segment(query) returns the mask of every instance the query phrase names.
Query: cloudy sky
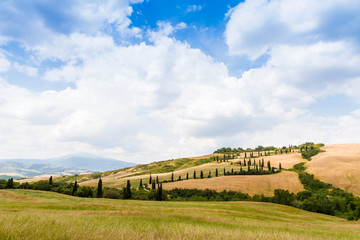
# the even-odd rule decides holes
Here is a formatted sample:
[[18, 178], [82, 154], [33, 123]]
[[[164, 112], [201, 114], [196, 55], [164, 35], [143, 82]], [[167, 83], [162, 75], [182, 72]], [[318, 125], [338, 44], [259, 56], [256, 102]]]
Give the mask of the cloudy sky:
[[44, 158], [83, 152], [134, 162], [145, 162], [210, 153], [221, 147], [253, 147], [259, 145], [272, 145], [279, 146], [310, 141], [329, 143], [360, 142], [360, 0], [335, 0], [323, 1], [301, 0], [248, 0], [244, 2], [232, 0], [213, 1], [199, 0], [65, 0], [61, 1], [27, 0], [1, 0], [0, 5], [0, 158]]

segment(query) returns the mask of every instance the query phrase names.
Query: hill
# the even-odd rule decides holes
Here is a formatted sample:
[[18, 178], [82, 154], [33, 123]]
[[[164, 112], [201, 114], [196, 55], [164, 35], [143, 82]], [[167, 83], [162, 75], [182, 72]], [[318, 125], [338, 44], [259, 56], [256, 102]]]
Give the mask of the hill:
[[334, 145], [327, 145], [322, 148], [325, 152], [320, 153], [312, 158], [312, 160], [305, 165], [307, 168], [307, 172], [314, 174], [316, 178], [317, 178], [325, 182], [330, 183], [335, 186], [353, 193], [358, 196], [360, 196], [360, 144], [338, 144]]
[[98, 156], [86, 154], [77, 154], [73, 155], [69, 155], [57, 158], [45, 159], [6, 159], [0, 160], [0, 177], [5, 178], [13, 177], [14, 178], [42, 177], [41, 176], [47, 177], [51, 175], [58, 176], [66, 175], [85, 174], [105, 171], [128, 167], [135, 166], [136, 164], [108, 158], [103, 158]]
[[5, 239], [161, 239], [360, 239], [360, 226], [358, 222], [350, 222], [340, 218], [309, 212], [286, 206], [268, 203], [237, 202], [158, 202], [126, 200], [93, 199], [73, 197], [51, 192], [47, 192], [23, 190], [0, 190], [0, 210], [2, 214], [0, 221], [0, 236]]

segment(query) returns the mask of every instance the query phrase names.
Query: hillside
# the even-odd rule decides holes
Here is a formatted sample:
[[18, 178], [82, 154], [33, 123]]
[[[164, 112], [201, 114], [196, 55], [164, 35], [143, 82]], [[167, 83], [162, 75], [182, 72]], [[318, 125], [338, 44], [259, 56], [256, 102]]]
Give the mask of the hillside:
[[22, 190], [0, 190], [0, 210], [2, 214], [0, 221], [0, 236], [5, 239], [161, 239], [360, 239], [360, 226], [358, 222], [350, 222], [340, 218], [309, 212], [286, 206], [268, 203], [240, 202], [151, 202], [147, 201], [98, 199], [78, 198], [50, 192]]
[[134, 166], [137, 164], [97, 156], [88, 154], [75, 154], [73, 155], [69, 155], [57, 158], [45, 159], [6, 159], [0, 160], [0, 178], [7, 178], [11, 177], [15, 178], [31, 178], [35, 177], [38, 179], [43, 177], [48, 178], [50, 175], [57, 176], [87, 174]]
[[213, 178], [197, 179], [193, 179], [185, 181], [173, 182], [163, 184], [164, 189], [185, 188], [190, 189], [194, 188], [199, 189], [212, 189], [218, 191], [228, 190], [241, 192], [243, 193], [247, 193], [251, 195], [258, 194], [263, 194], [266, 196], [273, 196], [275, 189], [280, 189], [289, 190], [290, 192], [297, 193], [304, 190], [304, 189], [298, 177], [297, 173], [285, 171], [280, 173], [271, 175], [262, 175], [254, 176], [250, 175], [246, 176], [228, 176]]
[[320, 153], [312, 158], [312, 160], [305, 165], [307, 168], [307, 172], [314, 174], [317, 178], [325, 182], [331, 183], [335, 186], [353, 193], [359, 197], [360, 195], [360, 144], [337, 144], [335, 145], [328, 145], [322, 148], [325, 152]]

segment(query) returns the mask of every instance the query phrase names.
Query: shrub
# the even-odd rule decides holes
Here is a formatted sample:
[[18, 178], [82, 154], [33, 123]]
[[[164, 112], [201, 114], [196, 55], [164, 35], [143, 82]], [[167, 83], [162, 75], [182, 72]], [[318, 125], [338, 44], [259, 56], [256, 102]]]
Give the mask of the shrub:
[[104, 198], [119, 199], [120, 199], [120, 194], [118, 190], [114, 189], [110, 189], [106, 191], [104, 195]]

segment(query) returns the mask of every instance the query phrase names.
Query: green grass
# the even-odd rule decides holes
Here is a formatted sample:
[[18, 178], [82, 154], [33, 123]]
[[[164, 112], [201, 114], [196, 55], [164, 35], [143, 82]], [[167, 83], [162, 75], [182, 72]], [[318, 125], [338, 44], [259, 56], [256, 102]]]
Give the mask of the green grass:
[[360, 239], [360, 222], [351, 222], [338, 218], [304, 211], [290, 207], [266, 203], [238, 202], [168, 202], [133, 201], [102, 199], [87, 199], [68, 196], [50, 192], [19, 190], [0, 190], [0, 239], [227, 239]]

